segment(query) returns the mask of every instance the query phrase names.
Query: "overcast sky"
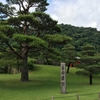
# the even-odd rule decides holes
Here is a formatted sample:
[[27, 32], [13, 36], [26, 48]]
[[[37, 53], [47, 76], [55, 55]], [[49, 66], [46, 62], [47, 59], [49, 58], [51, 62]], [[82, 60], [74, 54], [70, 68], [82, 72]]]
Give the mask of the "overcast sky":
[[96, 27], [99, 31], [100, 29], [100, 0], [49, 0], [50, 4], [48, 7], [48, 9], [47, 14], [48, 12], [51, 16], [53, 18], [59, 21], [58, 22], [58, 23], [62, 23], [69, 24], [76, 26], [91, 27]]
[[[49, 4], [47, 12], [52, 18], [58, 20], [58, 23], [70, 24], [76, 26], [90, 27], [94, 27], [98, 29], [99, 31], [100, 29], [100, 0], [48, 0]], [[0, 0], [2, 2], [6, 1], [4, 0]]]

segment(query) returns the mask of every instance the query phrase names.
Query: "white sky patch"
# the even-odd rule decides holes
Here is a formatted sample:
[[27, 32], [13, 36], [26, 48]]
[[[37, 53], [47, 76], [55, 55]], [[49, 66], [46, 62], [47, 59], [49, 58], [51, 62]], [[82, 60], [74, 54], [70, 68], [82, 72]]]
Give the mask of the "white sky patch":
[[0, 0], [0, 2], [4, 3], [5, 5], [6, 1], [7, 0]]
[[54, 14], [52, 14], [51, 17], [52, 18], [55, 20], [58, 20], [58, 17]]
[[90, 26], [94, 28], [98, 27], [97, 26], [97, 23], [96, 22], [92, 22], [86, 25], [88, 26], [85, 27], [90, 27]]
[[52, 0], [52, 1], [48, 7], [47, 13], [51, 15], [53, 17], [54, 15], [54, 20], [56, 15], [58, 22], [59, 23], [69, 24], [77, 26], [90, 27], [96, 27], [99, 31], [100, 29], [100, 24], [99, 26], [100, 20], [100, 0]]

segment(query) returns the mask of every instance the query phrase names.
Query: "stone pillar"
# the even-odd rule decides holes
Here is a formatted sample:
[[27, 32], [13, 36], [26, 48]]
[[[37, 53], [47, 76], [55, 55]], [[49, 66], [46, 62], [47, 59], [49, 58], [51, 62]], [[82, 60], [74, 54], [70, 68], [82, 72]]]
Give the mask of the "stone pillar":
[[60, 68], [61, 72], [60, 70], [61, 76], [61, 93], [64, 94], [66, 93], [66, 68], [65, 63], [61, 63], [60, 66], [61, 64], [61, 70]]

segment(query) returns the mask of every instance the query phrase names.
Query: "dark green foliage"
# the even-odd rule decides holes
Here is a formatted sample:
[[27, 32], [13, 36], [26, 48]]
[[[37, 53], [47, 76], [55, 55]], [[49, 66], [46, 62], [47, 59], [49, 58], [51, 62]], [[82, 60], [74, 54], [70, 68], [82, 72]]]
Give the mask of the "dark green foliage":
[[69, 73], [70, 63], [71, 65], [72, 63], [73, 67], [76, 60], [77, 54], [76, 55], [76, 50], [74, 46], [70, 44], [68, 44], [64, 45], [64, 47], [62, 49], [62, 60], [66, 62], [68, 67], [67, 69], [67, 73]]
[[100, 41], [100, 30], [99, 32], [96, 28], [86, 27], [76, 27], [71, 25], [65, 24], [61, 24], [59, 25], [61, 28], [63, 36], [64, 35], [66, 35], [72, 38], [71, 45], [72, 43], [73, 47], [74, 45], [77, 51], [81, 51], [81, 46], [85, 45], [86, 44], [92, 44], [94, 46], [96, 46], [94, 47], [98, 50], [96, 51], [100, 51], [100, 45], [99, 47]]
[[75, 61], [75, 59], [77, 55], [76, 56], [76, 51], [75, 47], [70, 44], [68, 44], [64, 45], [64, 47], [62, 49], [62, 55], [63, 59], [64, 59], [68, 62], [66, 63], [71, 63], [72, 60], [72, 63], [74, 59]]
[[[78, 68], [82, 69], [82, 70], [75, 72], [78, 74], [88, 75], [89, 76], [91, 74], [99, 74], [100, 72], [100, 65], [96, 64], [91, 65], [87, 65], [83, 63], [82, 64], [78, 64], [77, 67]], [[83, 69], [84, 69], [84, 70], [83, 71]]]
[[100, 74], [100, 67], [99, 63], [100, 61], [100, 57], [97, 56], [99, 55], [96, 55], [95, 47], [91, 45], [86, 45], [82, 47], [82, 55], [80, 60], [81, 62], [82, 63], [77, 65], [77, 67], [80, 69], [82, 69], [76, 72], [77, 74], [81, 74], [89, 76], [89, 84], [92, 85], [92, 79], [94, 74]]
[[44, 36], [44, 39], [49, 42], [49, 44], [55, 43], [62, 44], [62, 43], [66, 44], [66, 43], [71, 41], [72, 39], [70, 37], [57, 34], [52, 35], [48, 34]]
[[82, 55], [93, 56], [94, 56], [95, 52], [95, 47], [89, 44], [86, 44], [86, 45], [82, 47]]
[[40, 47], [44, 48], [47, 47], [48, 43], [43, 40], [40, 38], [32, 36], [28, 36], [21, 34], [14, 34], [13, 39], [20, 44], [24, 42], [27, 43], [27, 44], [29, 48], [33, 47], [40, 48], [38, 47], [42, 48]]
[[35, 59], [29, 58], [28, 61], [28, 69], [32, 71], [35, 69], [34, 62], [35, 64]]
[[12, 7], [7, 4], [2, 4], [2, 2], [0, 2], [0, 20], [4, 20], [8, 17], [13, 15], [14, 13], [13, 12], [15, 9], [15, 7]]
[[71, 38], [69, 37], [57, 34], [52, 34], [54, 35], [48, 34], [47, 34], [42, 38], [46, 41], [48, 41], [48, 47], [45, 51], [44, 50], [42, 54], [46, 61], [44, 61], [48, 64], [53, 64], [53, 62], [56, 63], [54, 62], [60, 63], [61, 59], [61, 52], [59, 48], [58, 49], [57, 45], [63, 45], [69, 42], [70, 40], [71, 42]]
[[[7, 0], [7, 7], [13, 7], [8, 9], [4, 7], [6, 6], [5, 5], [1, 5], [8, 11], [6, 14], [12, 9], [12, 12], [6, 20], [5, 23], [7, 24], [0, 24], [0, 39], [1, 37], [0, 44], [2, 48], [4, 49], [0, 48], [1, 52], [0, 50], [1, 54], [3, 52], [11, 53], [15, 56], [10, 59], [14, 59], [12, 61], [15, 59], [17, 63], [17, 58], [20, 62], [21, 80], [22, 81], [29, 81], [28, 70], [28, 65], [31, 66], [32, 68], [32, 64], [31, 62], [28, 64], [28, 58], [31, 57], [35, 58], [37, 55], [37, 59], [40, 55], [38, 54], [44, 54], [45, 56], [45, 58], [48, 62], [48, 59], [55, 58], [60, 58], [56, 55], [59, 54], [58, 49], [55, 48], [55, 45], [60, 43], [63, 44], [70, 40], [71, 39], [66, 36], [54, 35], [56, 33], [61, 31], [58, 25], [57, 26], [57, 21], [54, 20], [47, 14], [43, 12], [46, 10], [46, 6], [48, 5], [47, 0]], [[13, 6], [15, 3], [18, 7], [17, 11]], [[33, 10], [33, 12], [29, 12], [31, 8], [35, 8], [37, 10]], [[47, 33], [49, 37], [44, 38]], [[4, 13], [3, 11], [0, 12]], [[51, 42], [52, 40], [53, 42], [53, 43]], [[3, 20], [2, 23], [4, 22]], [[4, 58], [3, 56], [2, 58]], [[9, 63], [8, 61], [7, 63]], [[56, 54], [53, 54], [54, 53]]]
[[[28, 5], [28, 8], [27, 9], [29, 9], [30, 7], [34, 7], [34, 4], [37, 4], [35, 5], [36, 8], [35, 8], [37, 12], [43, 12], [46, 11], [47, 9], [46, 9], [46, 6], [50, 5], [47, 3], [47, 0], [23, 0], [23, 2], [27, 2]], [[20, 4], [21, 2], [20, 0], [6, 0], [9, 4], [16, 4], [17, 5], [17, 4], [23, 5], [23, 3], [22, 4]], [[24, 10], [24, 11], [26, 11]], [[33, 2], [34, 2], [34, 3]], [[25, 9], [25, 8], [24, 8]], [[25, 13], [25, 12], [24, 13]]]

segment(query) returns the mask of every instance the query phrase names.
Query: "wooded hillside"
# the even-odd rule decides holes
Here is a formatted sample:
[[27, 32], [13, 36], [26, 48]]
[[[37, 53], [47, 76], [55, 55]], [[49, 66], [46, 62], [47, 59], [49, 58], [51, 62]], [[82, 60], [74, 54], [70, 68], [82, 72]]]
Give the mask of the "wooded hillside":
[[66, 24], [59, 24], [59, 25], [61, 28], [62, 32], [59, 34], [70, 36], [72, 39], [71, 43], [74, 47], [75, 45], [76, 50], [79, 51], [81, 50], [81, 46], [85, 45], [86, 44], [91, 44], [95, 46], [98, 52], [100, 52], [100, 44], [99, 46], [100, 42], [100, 30], [99, 32], [96, 28], [86, 27], [78, 27]]

